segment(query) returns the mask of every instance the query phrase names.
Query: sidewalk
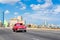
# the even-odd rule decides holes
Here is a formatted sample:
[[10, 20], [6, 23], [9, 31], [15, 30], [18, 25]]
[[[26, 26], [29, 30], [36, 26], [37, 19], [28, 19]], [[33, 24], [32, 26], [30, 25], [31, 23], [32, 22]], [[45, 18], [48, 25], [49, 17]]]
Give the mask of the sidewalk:
[[26, 28], [29, 30], [33, 30], [40, 31], [38, 30], [49, 31], [60, 31], [60, 29], [53, 29], [49, 28], [51, 29], [45, 28]]
[[4, 29], [4, 27], [0, 27], [0, 29]]
[[[27, 28], [27, 30], [33, 30], [40, 31], [38, 30], [49, 31], [60, 31], [60, 29], [54, 29], [42, 28]], [[3, 28], [8, 29], [12, 29], [12, 27], [0, 27], [0, 29], [5, 29]]]
[[13, 29], [10, 27], [0, 27], [0, 29]]

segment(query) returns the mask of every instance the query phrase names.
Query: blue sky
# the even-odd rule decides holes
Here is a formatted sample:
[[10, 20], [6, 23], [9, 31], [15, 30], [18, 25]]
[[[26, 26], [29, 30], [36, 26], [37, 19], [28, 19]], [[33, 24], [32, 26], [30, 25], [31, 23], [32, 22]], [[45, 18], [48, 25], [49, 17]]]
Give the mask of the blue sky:
[[60, 24], [60, 0], [0, 0], [0, 20], [2, 20], [2, 14], [4, 11], [5, 15], [5, 19], [8, 20], [11, 18], [17, 17], [18, 16], [22, 16], [23, 18], [26, 22], [26, 23], [30, 24], [28, 23], [37, 24], [43, 24], [45, 19], [49, 24]]

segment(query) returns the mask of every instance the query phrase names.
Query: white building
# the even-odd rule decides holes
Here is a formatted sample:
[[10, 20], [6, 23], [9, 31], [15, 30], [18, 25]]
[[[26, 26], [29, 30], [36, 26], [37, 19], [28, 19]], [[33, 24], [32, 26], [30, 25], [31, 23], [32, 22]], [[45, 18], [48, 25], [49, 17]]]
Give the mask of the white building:
[[22, 18], [22, 16], [17, 16], [19, 17], [10, 19], [9, 23], [10, 27], [14, 27], [12, 26], [16, 23], [21, 23], [25, 24], [25, 22]]

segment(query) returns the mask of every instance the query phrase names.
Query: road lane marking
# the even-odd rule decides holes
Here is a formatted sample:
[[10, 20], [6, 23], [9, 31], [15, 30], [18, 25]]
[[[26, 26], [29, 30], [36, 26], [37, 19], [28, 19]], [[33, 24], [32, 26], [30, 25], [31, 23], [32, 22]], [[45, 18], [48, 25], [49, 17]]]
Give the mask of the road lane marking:
[[34, 40], [39, 40], [41, 39], [33, 38], [31, 39]]

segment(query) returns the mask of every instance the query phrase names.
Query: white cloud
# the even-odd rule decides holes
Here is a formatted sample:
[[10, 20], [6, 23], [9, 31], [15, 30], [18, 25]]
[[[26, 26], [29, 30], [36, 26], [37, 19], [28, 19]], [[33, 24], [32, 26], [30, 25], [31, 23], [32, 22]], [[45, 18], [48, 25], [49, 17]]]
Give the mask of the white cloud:
[[0, 0], [0, 3], [6, 4], [7, 3], [15, 3], [21, 0]]
[[24, 13], [24, 15], [22, 15], [26, 21], [27, 20], [33, 22], [40, 20], [48, 20], [49, 21], [54, 19], [55, 18], [51, 18], [46, 16], [42, 16], [41, 13], [36, 13], [32, 14], [28, 13]]
[[45, 0], [45, 4], [41, 5], [44, 9], [45, 8], [52, 6], [53, 2], [52, 4], [52, 0]]
[[23, 6], [24, 4], [22, 2], [18, 2], [19, 4]]
[[23, 6], [23, 7], [19, 9], [24, 10], [26, 9], [26, 6]]
[[[38, 5], [34, 4], [32, 4], [29, 6], [33, 9], [31, 10], [37, 11], [41, 11], [38, 13], [42, 12], [41, 16], [42, 15], [48, 15], [49, 16], [51, 14], [56, 15], [60, 13], [60, 5], [53, 5], [52, 0], [45, 0], [45, 3], [43, 4], [36, 4]], [[42, 0], [37, 0], [40, 1]]]
[[52, 15], [56, 15], [60, 14], [60, 5], [54, 5], [52, 9], [50, 9], [49, 13], [54, 14]]
[[18, 15], [18, 12], [15, 12], [14, 15]]
[[8, 14], [11, 12], [8, 10], [7, 10], [3, 13]]
[[60, 12], [60, 5], [58, 5], [54, 10], [54, 12]]
[[[25, 10], [26, 9], [26, 5], [22, 2], [19, 2], [20, 6], [20, 10]], [[17, 5], [16, 8], [19, 8]]]
[[31, 4], [30, 7], [34, 10], [39, 10], [41, 5], [40, 4], [36, 5], [35, 4]]
[[36, 4], [31, 4], [30, 7], [34, 10], [40, 10], [45, 9], [53, 5], [52, 1], [50, 0], [45, 0], [45, 3], [41, 5], [40, 4], [34, 5]]
[[[60, 19], [56, 17], [57, 14], [59, 14], [60, 11], [60, 6], [57, 5], [55, 6], [53, 4], [52, 9], [45, 8], [44, 6], [42, 8], [40, 4], [36, 5], [35, 4], [31, 4], [30, 7], [32, 7], [32, 8], [35, 11], [31, 13], [24, 13], [23, 17], [24, 16], [24, 19], [28, 21], [28, 23], [32, 23], [33, 22], [33, 23], [36, 22], [37, 23], [38, 22], [39, 23], [41, 20], [43, 21], [46, 20], [50, 22], [50, 21], [57, 21], [60, 20]], [[51, 6], [48, 6], [48, 7], [51, 7]], [[34, 13], [32, 14], [32, 13]], [[41, 9], [41, 10], [40, 9]], [[40, 20], [40, 21], [39, 20]], [[39, 21], [39, 22], [38, 22]]]
[[[38, 22], [39, 24], [40, 20], [44, 21], [43, 20], [47, 20], [47, 21], [57, 21], [60, 20], [60, 19], [56, 17], [57, 14], [60, 12], [60, 6], [57, 5], [55, 6], [55, 5], [54, 6], [51, 0], [45, 0], [45, 3], [44, 4], [32, 4], [30, 6], [32, 8], [32, 10], [34, 10], [34, 12], [31, 13], [25, 13], [22, 15], [26, 21], [27, 20], [27, 21], [32, 23], [32, 22]], [[55, 15], [55, 16], [52, 16]], [[39, 20], [39, 23], [38, 20]], [[32, 13], [34, 13], [32, 14]], [[51, 7], [52, 7], [52, 8]], [[50, 8], [51, 8], [51, 9]]]

